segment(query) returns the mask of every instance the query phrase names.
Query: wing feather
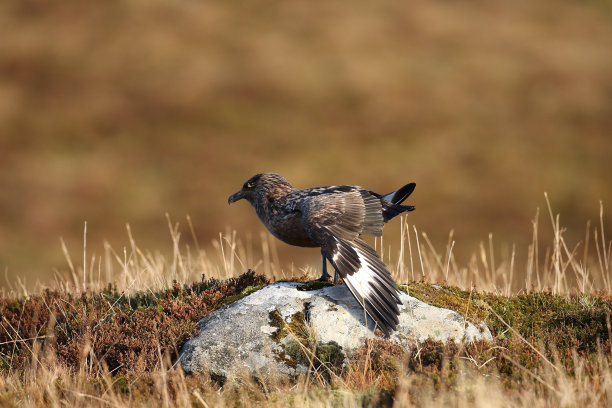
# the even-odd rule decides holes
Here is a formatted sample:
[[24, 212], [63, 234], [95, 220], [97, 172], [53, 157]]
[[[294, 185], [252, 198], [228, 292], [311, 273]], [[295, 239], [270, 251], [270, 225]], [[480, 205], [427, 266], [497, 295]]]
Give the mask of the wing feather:
[[364, 241], [359, 238], [351, 241], [330, 237], [329, 244], [324, 246], [324, 250], [335, 269], [339, 272], [348, 288], [356, 299], [364, 308], [370, 317], [375, 321], [377, 325], [387, 336], [397, 327], [399, 311], [398, 304], [401, 304], [398, 291], [389, 271], [373, 249]]
[[379, 236], [382, 232], [383, 221], [382, 206], [380, 198], [365, 190], [354, 187], [339, 191], [330, 189], [327, 193], [317, 192], [313, 195], [305, 197], [300, 204], [302, 215], [302, 223], [307, 234], [316, 243], [321, 246], [327, 258], [338, 272], [353, 295], [383, 332], [387, 335], [397, 327], [399, 311], [398, 304], [401, 304], [398, 291], [389, 271], [375, 250], [358, 236], [363, 233]]

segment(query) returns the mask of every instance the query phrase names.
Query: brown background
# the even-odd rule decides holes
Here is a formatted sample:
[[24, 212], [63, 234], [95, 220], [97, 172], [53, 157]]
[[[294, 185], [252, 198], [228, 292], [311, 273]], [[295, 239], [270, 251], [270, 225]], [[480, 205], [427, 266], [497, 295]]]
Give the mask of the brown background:
[[[600, 198], [610, 214], [612, 159], [612, 12], [608, 2], [543, 1], [357, 1], [348, 3], [131, 0], [94, 2], [66, 1], [50, 6], [43, 0], [0, 3], [0, 263], [9, 280], [27, 276], [27, 284], [50, 281], [53, 268], [67, 269], [58, 239], [61, 235], [76, 258], [81, 250], [83, 222], [88, 221], [88, 251], [101, 253], [104, 238], [117, 249], [128, 243], [124, 225], [129, 222], [139, 246], [152, 251], [170, 251], [171, 242], [164, 216], [166, 211], [185, 228], [185, 215], [190, 214], [202, 246], [206, 246], [230, 225], [241, 236], [259, 236], [262, 227], [245, 201], [229, 207], [225, 201], [249, 176], [265, 170], [282, 173], [299, 188], [335, 184], [358, 184], [384, 194], [412, 180], [418, 184], [411, 202], [418, 208], [409, 218], [443, 250], [450, 230], [455, 229], [457, 262], [462, 263], [492, 231], [499, 252], [515, 242], [522, 257], [531, 238], [531, 220], [537, 207], [545, 208], [543, 192], [547, 191], [571, 238], [581, 239], [587, 219], [598, 220]], [[278, 246], [282, 268], [318, 262], [318, 251]], [[399, 228], [397, 223], [386, 230], [385, 240], [395, 246]], [[541, 218], [542, 231], [550, 231], [548, 216]]]

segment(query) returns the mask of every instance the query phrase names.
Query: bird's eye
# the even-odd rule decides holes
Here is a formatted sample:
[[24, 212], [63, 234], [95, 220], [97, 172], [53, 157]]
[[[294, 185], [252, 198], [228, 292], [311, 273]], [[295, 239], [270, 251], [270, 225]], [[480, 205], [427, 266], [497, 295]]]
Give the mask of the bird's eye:
[[249, 183], [248, 181], [245, 185], [246, 188], [250, 188], [249, 189], [254, 187], [254, 183], [249, 181]]

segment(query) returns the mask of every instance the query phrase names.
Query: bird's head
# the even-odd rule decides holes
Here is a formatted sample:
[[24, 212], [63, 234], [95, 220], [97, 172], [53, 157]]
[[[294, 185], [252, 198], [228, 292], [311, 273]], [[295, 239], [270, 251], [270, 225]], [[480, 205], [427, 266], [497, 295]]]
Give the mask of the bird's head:
[[293, 186], [283, 177], [275, 173], [260, 173], [252, 177], [245, 182], [240, 190], [228, 198], [228, 203], [230, 204], [244, 198], [256, 207], [268, 201], [273, 201], [285, 195], [294, 190]]

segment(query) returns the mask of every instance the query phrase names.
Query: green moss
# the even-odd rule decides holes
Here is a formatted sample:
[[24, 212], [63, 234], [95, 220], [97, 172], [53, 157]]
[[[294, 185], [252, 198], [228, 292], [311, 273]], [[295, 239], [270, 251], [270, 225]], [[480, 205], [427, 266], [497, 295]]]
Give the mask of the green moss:
[[420, 300], [431, 305], [456, 311], [466, 318], [466, 320], [477, 324], [486, 320], [490, 313], [479, 302], [478, 295], [475, 297], [473, 292], [461, 290], [457, 288], [430, 284], [422, 282], [413, 282], [404, 286], [400, 286], [399, 289]]
[[[305, 332], [306, 328], [306, 324], [303, 313], [299, 312], [291, 316], [288, 323], [276, 309], [269, 313], [269, 321], [270, 325], [278, 329], [270, 335], [273, 341], [280, 343], [284, 338], [293, 334], [303, 345], [308, 337]], [[282, 346], [282, 351], [277, 353], [276, 360], [294, 368], [303, 363], [305, 356], [296, 340], [291, 339]], [[308, 366], [307, 358], [306, 360], [306, 366]]]
[[298, 343], [294, 340], [289, 340], [284, 346], [284, 351], [285, 357], [289, 357], [290, 360], [285, 359], [285, 363], [288, 364], [294, 368], [298, 365], [302, 365], [306, 367], [310, 366], [309, 355], [307, 355]]
[[331, 282], [325, 281], [313, 280], [308, 282], [307, 282], [297, 287], [297, 290], [302, 291], [308, 291], [321, 289], [325, 287], [334, 286]]
[[340, 369], [344, 363], [345, 357], [342, 348], [339, 344], [334, 341], [330, 341], [332, 342], [318, 344], [315, 354], [320, 361], [325, 364], [329, 367], [336, 369]]
[[277, 328], [276, 332], [271, 335], [274, 341], [279, 342], [284, 338], [291, 333], [302, 342], [308, 343], [308, 337], [309, 339], [304, 312], [298, 312], [291, 316], [290, 319], [285, 320], [277, 310], [274, 310], [269, 313], [269, 319], [270, 325]]
[[129, 381], [124, 377], [123, 376], [115, 379], [113, 383], [113, 389], [119, 392], [124, 394], [129, 393], [130, 389]]
[[[323, 365], [332, 370], [339, 370], [343, 365], [345, 358], [342, 348], [336, 342], [318, 343], [313, 337], [309, 329], [303, 312], [298, 312], [293, 315], [288, 323], [277, 310], [270, 312], [269, 317], [270, 324], [278, 329], [271, 336], [274, 341], [279, 343], [289, 335], [289, 339], [285, 341], [282, 348], [283, 350], [278, 356], [277, 360], [295, 368], [299, 365], [310, 367], [312, 362], [313, 369], [317, 370]], [[324, 370], [323, 375], [327, 375], [329, 370]]]
[[[309, 346], [303, 343], [300, 345], [296, 340], [292, 339], [285, 344], [284, 349], [285, 355], [291, 358], [292, 363], [300, 364], [306, 367], [311, 367], [315, 370], [318, 370], [321, 374], [325, 376], [329, 374], [329, 370], [336, 372], [340, 370], [345, 360], [344, 354], [340, 345], [333, 341], [326, 343], [318, 343]], [[319, 370], [324, 366], [326, 370]]]
[[274, 310], [269, 313], [268, 318], [270, 325], [277, 328], [275, 332], [271, 334], [271, 338], [278, 343], [283, 338], [287, 335], [285, 328], [286, 323], [281, 314], [276, 310]]
[[259, 290], [263, 288], [266, 285], [260, 285], [256, 286], [250, 286], [246, 287], [243, 291], [238, 294], [233, 295], [225, 297], [219, 304], [219, 307], [223, 307], [233, 303]]

